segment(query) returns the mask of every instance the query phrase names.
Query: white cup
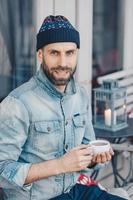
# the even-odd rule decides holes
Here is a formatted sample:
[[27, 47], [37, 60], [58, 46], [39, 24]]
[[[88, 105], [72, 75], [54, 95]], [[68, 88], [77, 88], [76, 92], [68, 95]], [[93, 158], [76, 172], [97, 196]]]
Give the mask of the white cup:
[[99, 140], [96, 140], [90, 141], [91, 147], [92, 145], [92, 150], [94, 154], [102, 153], [108, 151], [109, 151], [110, 147], [110, 145], [109, 141], [105, 140], [97, 139]]

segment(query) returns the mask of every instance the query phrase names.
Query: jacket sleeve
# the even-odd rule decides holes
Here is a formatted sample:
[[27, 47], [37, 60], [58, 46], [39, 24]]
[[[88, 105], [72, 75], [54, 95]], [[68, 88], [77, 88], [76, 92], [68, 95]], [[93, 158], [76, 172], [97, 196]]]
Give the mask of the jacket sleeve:
[[19, 157], [23, 149], [23, 145], [24, 145], [28, 135], [29, 123], [29, 115], [27, 110], [23, 103], [19, 100], [13, 97], [9, 96], [0, 104], [0, 187], [5, 188], [19, 187], [23, 187], [23, 189], [30, 189], [30, 186], [24, 185], [29, 169], [31, 165], [30, 163], [24, 163], [18, 162]]

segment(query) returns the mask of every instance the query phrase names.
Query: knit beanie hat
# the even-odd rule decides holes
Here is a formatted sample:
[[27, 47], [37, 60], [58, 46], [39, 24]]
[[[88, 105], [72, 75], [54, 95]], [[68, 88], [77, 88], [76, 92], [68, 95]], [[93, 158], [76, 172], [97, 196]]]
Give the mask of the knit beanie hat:
[[80, 40], [79, 33], [65, 17], [60, 15], [59, 16], [55, 16], [51, 15], [44, 19], [43, 23], [37, 35], [37, 47], [36, 45], [37, 51], [44, 46], [48, 44], [59, 42], [73, 42], [77, 44], [77, 48], [80, 48]]

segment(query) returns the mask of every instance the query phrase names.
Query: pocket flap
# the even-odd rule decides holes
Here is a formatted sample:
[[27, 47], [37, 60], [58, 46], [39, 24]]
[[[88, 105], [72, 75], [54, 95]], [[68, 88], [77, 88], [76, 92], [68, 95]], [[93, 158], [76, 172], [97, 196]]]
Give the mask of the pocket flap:
[[60, 125], [59, 121], [53, 121], [55, 120], [51, 121], [47, 121], [35, 122], [35, 130], [39, 132], [46, 133], [51, 133], [55, 131], [60, 129]]
[[77, 127], [84, 127], [86, 123], [86, 120], [84, 115], [80, 115], [78, 116], [74, 116], [73, 119], [74, 125]]

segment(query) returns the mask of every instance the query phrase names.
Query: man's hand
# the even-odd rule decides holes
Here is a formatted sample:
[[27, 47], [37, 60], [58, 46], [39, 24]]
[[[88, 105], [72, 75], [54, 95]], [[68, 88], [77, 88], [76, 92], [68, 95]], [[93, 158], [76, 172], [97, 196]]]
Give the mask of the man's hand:
[[58, 160], [58, 164], [61, 172], [63, 173], [70, 172], [74, 172], [82, 170], [86, 168], [87, 168], [88, 164], [89, 166], [92, 161], [93, 155], [92, 149], [90, 145], [88, 145], [82, 144], [72, 149], [65, 154], [61, 157]]
[[25, 182], [25, 184], [34, 183], [32, 182], [37, 181], [51, 176], [56, 175], [63, 173], [80, 171], [81, 170], [86, 169], [89, 165], [89, 167], [93, 167], [95, 164], [99, 163], [103, 163], [111, 159], [112, 155], [114, 154], [111, 148], [110, 151], [105, 153], [95, 155], [95, 157], [93, 154], [91, 145], [87, 145], [83, 144], [72, 149], [65, 154], [61, 157], [57, 159], [50, 160], [38, 163], [32, 164], [30, 168], [27, 176]]
[[92, 162], [95, 163], [104, 163], [110, 160], [111, 160], [111, 159], [114, 154], [113, 150], [112, 149], [111, 147], [110, 150], [106, 152], [97, 154], [93, 156]]

